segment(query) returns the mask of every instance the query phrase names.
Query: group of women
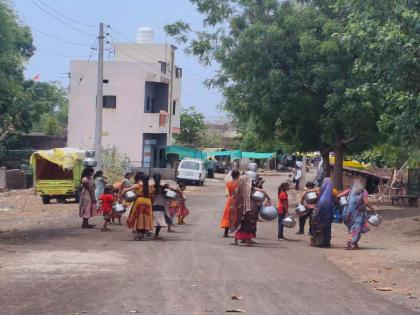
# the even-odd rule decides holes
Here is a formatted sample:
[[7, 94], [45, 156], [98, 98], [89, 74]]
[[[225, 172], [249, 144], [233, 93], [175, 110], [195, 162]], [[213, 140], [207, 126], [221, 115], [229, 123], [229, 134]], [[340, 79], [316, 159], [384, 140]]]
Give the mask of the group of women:
[[[334, 210], [336, 206], [338, 198], [344, 196], [348, 197], [348, 204], [342, 213], [343, 221], [347, 227], [349, 232], [349, 238], [347, 244], [347, 249], [355, 249], [359, 248], [359, 241], [362, 234], [368, 231], [368, 221], [367, 209], [374, 211], [373, 207], [369, 204], [366, 191], [359, 180], [354, 180], [351, 188], [339, 194], [334, 188], [330, 178], [324, 178], [321, 187], [310, 190], [318, 193], [318, 201], [311, 211], [311, 246], [316, 247], [331, 247], [331, 228], [333, 221]], [[251, 198], [252, 192], [256, 190], [262, 191], [266, 196], [266, 202], [271, 204], [271, 200], [265, 191], [253, 185], [251, 178], [246, 175], [240, 175], [239, 170], [234, 170], [226, 184], [228, 195], [220, 226], [224, 231], [224, 237], [228, 237], [229, 232], [235, 233], [234, 245], [238, 245], [238, 240], [249, 245], [253, 243], [252, 239], [256, 237], [256, 233], [260, 204]]]
[[[128, 209], [127, 225], [135, 234], [135, 240], [142, 240], [149, 236], [159, 240], [159, 234], [162, 227], [168, 226], [168, 232], [171, 232], [170, 226], [172, 225], [176, 214], [178, 217], [178, 224], [184, 224], [184, 218], [190, 213], [185, 204], [184, 190], [186, 186], [180, 185], [171, 185], [162, 183], [160, 173], [155, 173], [151, 181], [148, 175], [141, 172], [137, 172], [134, 177], [134, 185], [130, 181], [130, 174], [126, 174], [125, 178], [116, 189], [116, 201], [123, 203]], [[95, 183], [105, 182], [102, 171], [98, 172], [93, 176], [94, 172], [92, 168], [85, 168], [82, 173], [81, 185], [82, 185], [81, 197], [79, 209], [79, 215], [83, 219], [82, 228], [92, 228], [94, 225], [89, 224], [88, 220], [92, 217], [97, 215], [99, 196], [103, 193], [97, 185], [95, 189]], [[165, 189], [169, 189], [174, 191], [178, 194], [179, 200], [170, 203], [164, 196]], [[128, 191], [134, 191], [136, 195], [136, 199], [132, 202], [125, 201], [124, 196]], [[154, 234], [150, 231], [155, 230]]]

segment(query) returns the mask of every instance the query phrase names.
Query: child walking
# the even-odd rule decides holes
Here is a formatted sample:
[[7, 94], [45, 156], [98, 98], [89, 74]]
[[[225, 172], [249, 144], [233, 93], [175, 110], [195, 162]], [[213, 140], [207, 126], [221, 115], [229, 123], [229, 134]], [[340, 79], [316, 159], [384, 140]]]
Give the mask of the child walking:
[[309, 235], [312, 235], [312, 213], [314, 208], [316, 207], [316, 203], [314, 203], [310, 204], [305, 201], [306, 194], [309, 192], [315, 191], [315, 184], [312, 182], [307, 182], [305, 186], [305, 191], [301, 198], [300, 203], [301, 204], [305, 206], [309, 211], [307, 214], [299, 217], [299, 230], [296, 234], [304, 235], [304, 227], [307, 220], [309, 217]]
[[186, 186], [184, 183], [180, 183], [179, 186], [180, 192], [179, 190], [180, 197], [178, 209], [178, 214], [177, 212], [178, 218], [178, 224], [181, 225], [185, 224], [184, 219], [189, 213], [189, 211], [185, 204], [185, 197], [184, 192], [186, 188]]
[[104, 223], [102, 228], [101, 231], [103, 232], [110, 231], [107, 227], [108, 223], [110, 223], [112, 212], [112, 208], [114, 201], [113, 187], [111, 186], [106, 186], [104, 193], [99, 196], [99, 198], [101, 201], [101, 210], [103, 214], [104, 219]]
[[288, 182], [283, 182], [278, 188], [278, 197], [279, 201], [278, 202], [278, 240], [283, 241], [281, 240], [285, 240], [283, 232], [283, 220], [287, 214], [288, 212], [288, 196], [287, 191], [288, 191], [290, 187]]

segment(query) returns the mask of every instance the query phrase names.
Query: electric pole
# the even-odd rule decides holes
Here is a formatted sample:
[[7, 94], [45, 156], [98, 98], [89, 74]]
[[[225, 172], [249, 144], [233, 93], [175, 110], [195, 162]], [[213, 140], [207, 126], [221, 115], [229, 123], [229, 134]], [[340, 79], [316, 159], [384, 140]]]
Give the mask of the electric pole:
[[104, 47], [104, 26], [101, 22], [99, 26], [98, 49], [98, 62], [97, 83], [96, 106], [95, 136], [95, 148], [97, 163], [97, 170], [102, 168], [102, 123], [103, 99], [103, 69]]

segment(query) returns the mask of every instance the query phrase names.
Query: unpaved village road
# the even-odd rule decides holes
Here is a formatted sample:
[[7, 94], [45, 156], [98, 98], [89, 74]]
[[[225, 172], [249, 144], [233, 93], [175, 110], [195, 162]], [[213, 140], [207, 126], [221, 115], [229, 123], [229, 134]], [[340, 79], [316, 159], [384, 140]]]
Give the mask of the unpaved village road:
[[[19, 242], [10, 236], [0, 238], [0, 314], [194, 314], [224, 314], [229, 310], [241, 310], [251, 315], [274, 314], [413, 314], [416, 313], [370, 292], [363, 286], [353, 281], [325, 258], [325, 250], [309, 248], [307, 237], [294, 237], [294, 231], [286, 234], [295, 240], [280, 242], [276, 240], [276, 222], [262, 222], [258, 224], [257, 240], [259, 244], [253, 247], [229, 246], [231, 239], [223, 239], [218, 224], [224, 204], [224, 183], [220, 180], [209, 180], [206, 185], [188, 193], [188, 205], [191, 211], [187, 226], [176, 226], [176, 233], [169, 234], [162, 230], [163, 241], [132, 241], [132, 235], [125, 226], [111, 226], [112, 232], [102, 233], [98, 228], [91, 230], [82, 230], [74, 212], [69, 214], [64, 221], [29, 231], [27, 238]], [[266, 188], [273, 196], [280, 177], [268, 178]], [[232, 300], [232, 295], [244, 298], [239, 300]], [[96, 218], [95, 223], [100, 224], [102, 219]]]

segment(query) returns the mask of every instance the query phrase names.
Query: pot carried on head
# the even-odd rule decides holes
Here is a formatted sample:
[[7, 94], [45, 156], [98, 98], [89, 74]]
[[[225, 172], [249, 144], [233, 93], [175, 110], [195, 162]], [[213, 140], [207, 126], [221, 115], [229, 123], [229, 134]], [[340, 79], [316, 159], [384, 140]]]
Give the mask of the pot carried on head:
[[167, 199], [171, 200], [175, 200], [179, 199], [179, 197], [178, 193], [172, 190], [169, 189], [165, 190], [164, 198], [165, 197]]
[[272, 205], [266, 206], [262, 205], [260, 209], [260, 216], [265, 220], [266, 220], [270, 221], [276, 219], [278, 214], [277, 211], [277, 209], [273, 206]]
[[85, 158], [82, 162], [83, 166], [86, 167], [96, 167], [97, 165], [97, 160], [93, 158], [89, 157]]

